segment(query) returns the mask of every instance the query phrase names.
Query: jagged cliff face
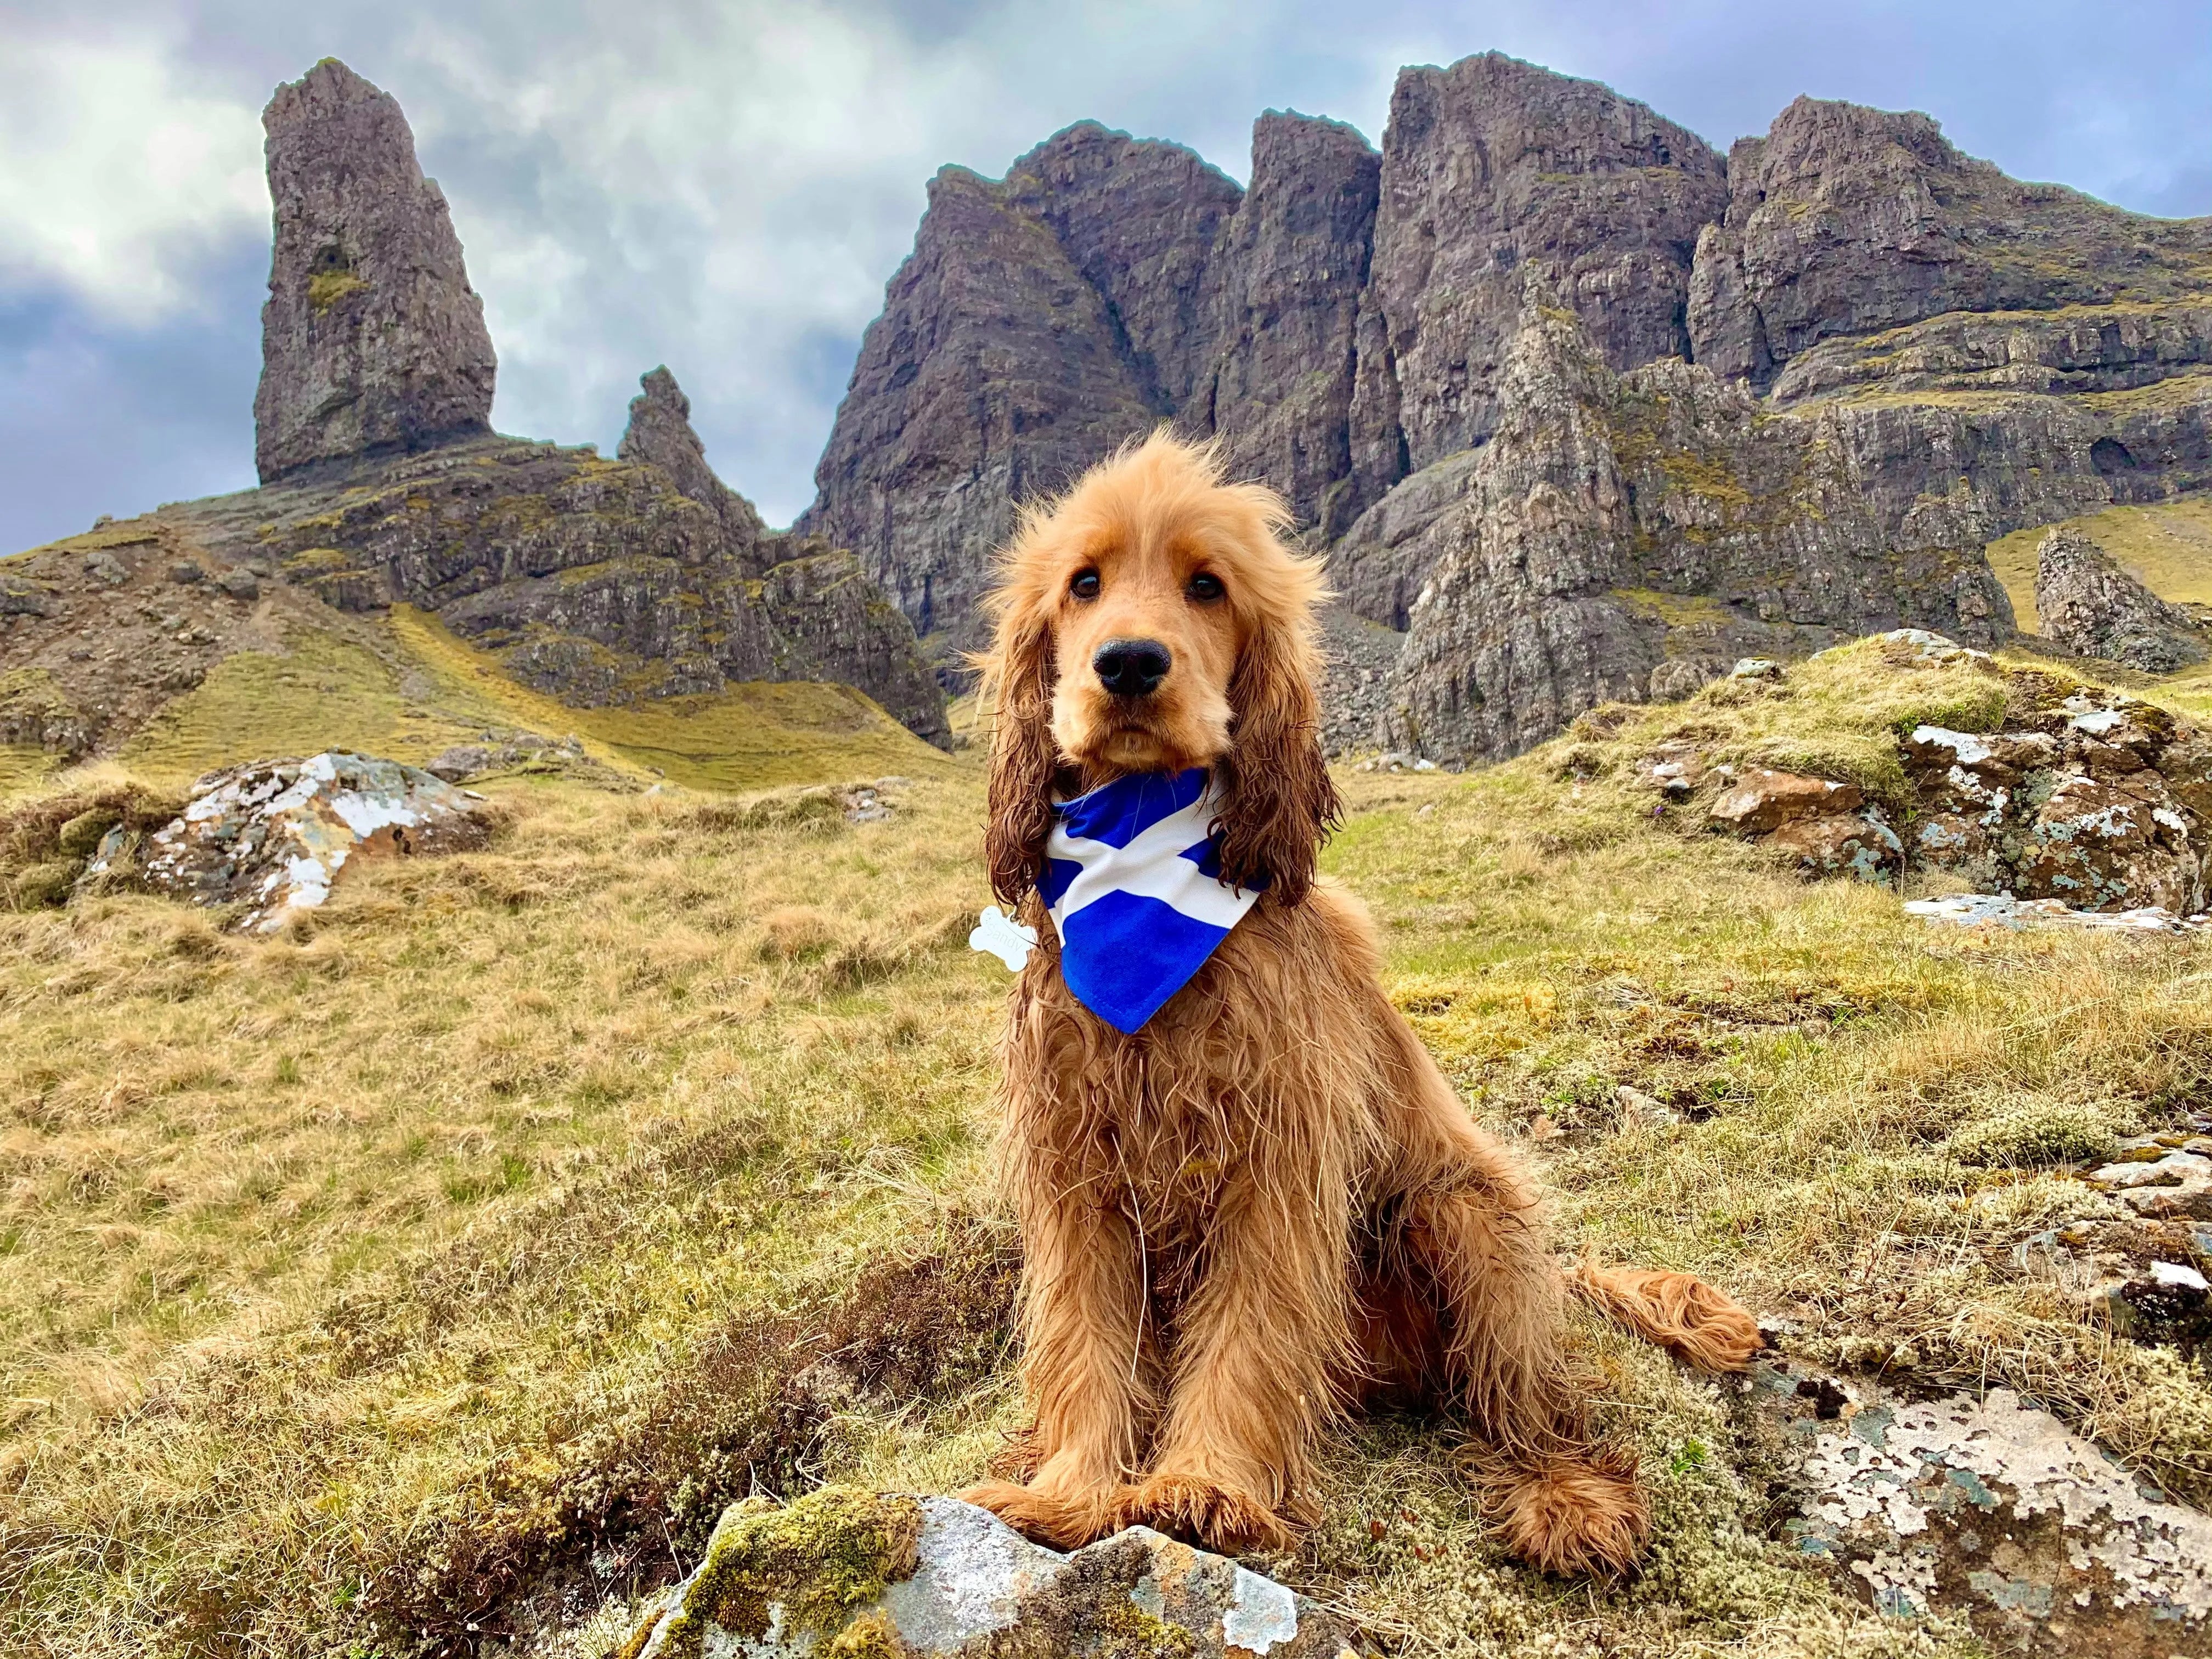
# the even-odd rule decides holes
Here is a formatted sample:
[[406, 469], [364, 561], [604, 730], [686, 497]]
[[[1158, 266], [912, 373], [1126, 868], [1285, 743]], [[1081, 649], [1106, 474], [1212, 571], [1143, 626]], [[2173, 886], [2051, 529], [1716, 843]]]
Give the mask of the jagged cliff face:
[[[2203, 222], [2160, 222], [2124, 212], [2059, 186], [2021, 183], [1951, 147], [1931, 118], [1801, 97], [1778, 116], [1765, 138], [1741, 140], [1730, 152], [1726, 216], [1701, 234], [1687, 319], [1694, 357], [1725, 379], [1745, 378], [1764, 391], [1802, 355], [1827, 339], [1877, 334], [1949, 313], [2052, 312], [2060, 308], [2203, 298], [2212, 280], [2212, 228]], [[2071, 334], [2070, 358], [2102, 357], [2103, 346], [2086, 349], [2078, 317], [2008, 319], [2038, 340]], [[1816, 371], [1777, 388], [1785, 398], [1825, 390], [1826, 377]], [[2202, 320], [2192, 325], [2199, 344], [2184, 362], [2203, 362]], [[2116, 342], [2121, 358], [2142, 348]]]
[[269, 297], [263, 309], [264, 369], [255, 403], [258, 472], [264, 483], [318, 462], [368, 453], [413, 451], [453, 437], [489, 432], [496, 357], [441, 191], [420, 172], [410, 131], [396, 101], [333, 58], [322, 61], [300, 81], [280, 87], [263, 116], [275, 230]]
[[1619, 369], [1688, 349], [1684, 313], [1698, 234], [1727, 206], [1723, 161], [1698, 137], [1594, 82], [1569, 79], [1495, 53], [1401, 74], [1392, 101], [1363, 332], [1354, 444], [1362, 497], [1372, 501], [1401, 477], [1486, 440], [1498, 420], [1498, 383], [1527, 270], [1534, 272], [1587, 323], [1607, 361]]
[[1382, 161], [1354, 129], [1339, 123], [1269, 112], [1255, 125], [1250, 187], [1229, 230], [1210, 321], [1214, 354], [1204, 406], [1192, 410], [1187, 423], [1220, 435], [1239, 474], [1264, 479], [1283, 492], [1299, 520], [1333, 533], [1348, 524], [1352, 511], [1351, 430], [1360, 298], [1367, 283]]
[[[1292, 115], [1261, 118], [1244, 194], [1181, 149], [1079, 126], [1016, 163], [1003, 183], [947, 173], [863, 352], [803, 522], [852, 544], [939, 647], [974, 642], [990, 560], [1023, 500], [1053, 489], [1152, 421], [1224, 441], [1238, 470], [1285, 492], [1352, 613], [1331, 634], [1359, 647], [1331, 688], [1333, 743], [1394, 735], [1462, 760], [1512, 752], [1543, 738], [1598, 697], [1680, 696], [1741, 653], [1794, 654], [1856, 633], [1912, 623], [1995, 641], [2013, 623], [1980, 550], [1993, 537], [2091, 509], [2212, 486], [2212, 222], [2152, 222], [1960, 155], [1930, 119], [1801, 99], [1725, 161], [1699, 138], [1612, 91], [1493, 54], [1401, 73], [1379, 155], [1348, 128]], [[1392, 629], [1406, 637], [1388, 696], [1376, 696]]]
[[884, 312], [866, 333], [844, 408], [817, 473], [821, 495], [795, 527], [854, 550], [920, 632], [973, 641], [990, 553], [1011, 532], [1016, 502], [1057, 486], [1158, 417], [1125, 351], [1119, 348], [1103, 295], [1080, 275], [1054, 232], [1014, 198], [1014, 188], [949, 167], [934, 179], [915, 252], [891, 283]]

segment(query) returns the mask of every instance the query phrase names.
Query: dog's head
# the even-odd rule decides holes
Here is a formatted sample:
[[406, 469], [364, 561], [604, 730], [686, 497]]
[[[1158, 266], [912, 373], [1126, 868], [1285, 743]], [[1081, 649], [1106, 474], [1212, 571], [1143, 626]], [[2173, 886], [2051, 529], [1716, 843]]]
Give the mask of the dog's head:
[[1052, 796], [1130, 774], [1212, 767], [1220, 791], [1224, 877], [1245, 887], [1266, 883], [1279, 903], [1297, 903], [1310, 886], [1320, 844], [1338, 809], [1319, 741], [1312, 609], [1322, 592], [1319, 568], [1282, 544], [1288, 516], [1281, 499], [1261, 485], [1226, 483], [1217, 449], [1181, 442], [1164, 430], [1097, 465], [1061, 497], [1028, 510], [1003, 562], [994, 647], [981, 665], [995, 715], [986, 846], [994, 892], [1011, 905], [1034, 886], [1049, 827]]

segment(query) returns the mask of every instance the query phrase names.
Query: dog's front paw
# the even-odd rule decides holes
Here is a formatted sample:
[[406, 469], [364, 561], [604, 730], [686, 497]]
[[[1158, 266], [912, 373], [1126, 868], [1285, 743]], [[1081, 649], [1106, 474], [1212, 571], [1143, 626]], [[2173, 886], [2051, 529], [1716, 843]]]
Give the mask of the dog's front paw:
[[1112, 1514], [1117, 1528], [1139, 1524], [1224, 1554], [1288, 1548], [1293, 1540], [1290, 1528], [1272, 1509], [1256, 1498], [1221, 1486], [1197, 1475], [1163, 1473], [1122, 1491]]
[[957, 1494], [962, 1500], [988, 1510], [1032, 1540], [1060, 1549], [1074, 1549], [1093, 1541], [1112, 1530], [1113, 1492], [1107, 1488], [1080, 1496], [1062, 1495], [1006, 1480], [994, 1480], [971, 1487]]
[[1649, 1509], [1636, 1474], [1632, 1457], [1601, 1451], [1587, 1457], [1559, 1456], [1502, 1479], [1494, 1493], [1510, 1551], [1539, 1570], [1561, 1575], [1625, 1575], [1634, 1570], [1650, 1532]]

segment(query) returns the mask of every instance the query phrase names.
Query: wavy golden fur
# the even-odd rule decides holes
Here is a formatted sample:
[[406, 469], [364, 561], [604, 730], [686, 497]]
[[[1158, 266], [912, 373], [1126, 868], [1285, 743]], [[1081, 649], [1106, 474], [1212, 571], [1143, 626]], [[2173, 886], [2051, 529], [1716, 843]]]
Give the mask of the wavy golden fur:
[[[1313, 1511], [1309, 1459], [1334, 1413], [1380, 1395], [1463, 1412], [1512, 1548], [1549, 1571], [1623, 1570], [1638, 1555], [1649, 1524], [1632, 1454], [1592, 1443], [1560, 1329], [1566, 1279], [1547, 1249], [1538, 1191], [1510, 1154], [1479, 1128], [1380, 987], [1380, 956], [1362, 908], [1314, 871], [1339, 806], [1318, 738], [1313, 613], [1322, 574], [1284, 546], [1285, 508], [1267, 489], [1224, 482], [1218, 453], [1160, 433], [1100, 464], [1062, 497], [1027, 514], [1006, 558], [985, 680], [996, 710], [986, 841], [992, 886], [1040, 935], [1012, 995], [1003, 1085], [1006, 1168], [1024, 1236], [1024, 1381], [1036, 1422], [1018, 1468], [967, 1493], [1035, 1538], [1073, 1547], [1137, 1522], [1225, 1551], [1283, 1545]], [[1121, 775], [1201, 765], [1216, 769], [1226, 874], [1267, 890], [1197, 975], [1135, 1035], [1120, 1034], [1074, 1000], [1061, 976], [1056, 936], [1035, 889], [1054, 800]], [[1608, 1314], [1711, 1369], [1740, 1369], [1760, 1344], [1755, 1322], [1727, 1297], [1686, 1275], [1610, 1273], [1586, 1263], [1575, 1283]], [[1133, 692], [1107, 669], [1133, 642], [1158, 647], [1157, 683]]]

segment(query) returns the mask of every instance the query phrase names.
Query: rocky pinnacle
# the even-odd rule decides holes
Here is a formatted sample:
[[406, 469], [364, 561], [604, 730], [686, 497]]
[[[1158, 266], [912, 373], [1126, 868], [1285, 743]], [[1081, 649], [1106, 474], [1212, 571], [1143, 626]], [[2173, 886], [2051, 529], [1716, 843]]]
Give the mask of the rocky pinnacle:
[[264, 367], [255, 403], [257, 469], [264, 482], [319, 462], [362, 454], [420, 450], [452, 436], [488, 432], [497, 362], [442, 192], [420, 172], [410, 130], [396, 100], [334, 59], [323, 59], [300, 81], [280, 86], [264, 114], [267, 169], [275, 219], [270, 294], [263, 310]]
[[656, 466], [667, 475], [680, 494], [713, 510], [722, 521], [733, 555], [747, 562], [757, 553], [764, 530], [759, 514], [750, 501], [722, 483], [706, 459], [703, 444], [690, 422], [690, 402], [664, 365], [641, 376], [641, 392], [630, 402], [628, 425], [617, 451], [618, 459]]

